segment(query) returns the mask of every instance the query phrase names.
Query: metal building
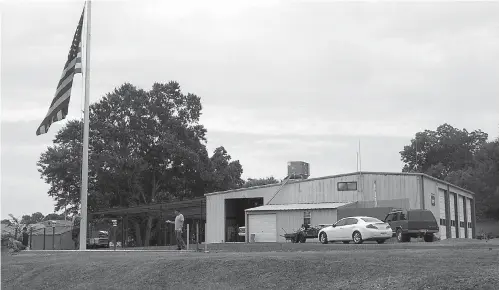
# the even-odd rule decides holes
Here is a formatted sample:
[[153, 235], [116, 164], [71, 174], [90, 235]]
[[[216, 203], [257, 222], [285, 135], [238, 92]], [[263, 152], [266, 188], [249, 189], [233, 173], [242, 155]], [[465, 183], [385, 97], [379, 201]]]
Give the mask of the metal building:
[[[246, 237], [253, 233], [258, 234], [253, 229], [259, 230], [263, 227], [275, 228], [275, 240], [279, 241], [280, 230], [278, 226], [285, 224], [289, 228], [299, 228], [303, 222], [306, 210], [295, 205], [307, 204], [338, 203], [351, 204], [356, 201], [355, 207], [394, 207], [406, 209], [430, 209], [440, 225], [440, 238], [470, 238], [475, 236], [475, 205], [473, 193], [449, 183], [421, 173], [358, 172], [346, 174], [308, 179], [286, 179], [282, 183], [206, 194], [206, 242], [211, 243], [219, 243], [237, 241], [237, 227], [248, 225]], [[294, 213], [283, 214], [285, 208], [274, 215], [275, 221], [268, 215], [265, 221], [248, 220], [245, 213], [247, 209], [259, 207], [265, 205], [288, 205], [289, 211]], [[335, 223], [338, 214], [330, 211], [329, 215], [332, 220], [324, 220], [324, 223]], [[317, 211], [320, 206], [316, 205], [313, 209]], [[274, 208], [269, 207], [270, 211], [278, 211]], [[270, 239], [266, 229], [267, 237], [262, 240]], [[298, 216], [302, 217], [299, 221]]]

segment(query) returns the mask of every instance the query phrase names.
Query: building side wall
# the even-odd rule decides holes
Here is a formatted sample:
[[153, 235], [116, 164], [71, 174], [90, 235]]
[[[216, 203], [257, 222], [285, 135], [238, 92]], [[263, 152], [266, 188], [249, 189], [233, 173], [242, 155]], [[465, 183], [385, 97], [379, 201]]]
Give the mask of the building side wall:
[[[320, 224], [331, 224], [337, 221], [336, 215], [337, 217], [336, 209], [324, 209], [316, 210], [312, 209], [310, 210], [300, 210], [278, 211], [270, 211], [248, 212], [247, 215], [264, 214], [276, 214], [277, 232], [277, 242], [286, 242], [284, 235], [287, 233], [291, 233], [295, 232], [300, 229], [304, 221], [304, 213], [307, 211], [311, 211], [311, 225], [314, 226]], [[252, 230], [247, 228], [247, 233]]]
[[325, 209], [323, 210], [316, 210], [312, 211], [311, 216], [311, 221], [312, 225], [327, 224], [333, 224], [338, 220], [337, 217], [337, 209]]
[[[464, 207], [460, 198], [462, 197], [471, 201], [474, 197], [470, 194], [452, 186], [448, 186], [448, 189], [451, 195], [454, 195], [454, 215], [450, 218], [455, 221], [455, 228], [452, 228], [452, 235], [458, 238], [466, 238], [466, 234], [468, 227], [466, 223], [460, 223], [461, 220], [465, 220], [464, 214]], [[476, 221], [475, 220], [474, 212], [470, 213], [466, 212], [466, 218], [472, 221]], [[443, 188], [444, 184], [441, 185]], [[467, 237], [470, 238], [472, 237]]]
[[[277, 215], [277, 242], [284, 242], [286, 241], [284, 237], [285, 233], [292, 233], [296, 231], [300, 228], [304, 221], [304, 212], [299, 210], [295, 210], [291, 211], [276, 211]], [[313, 217], [313, 212], [312, 215]]]
[[[433, 180], [427, 178], [423, 178], [423, 188], [425, 197], [424, 208], [425, 209], [432, 211], [433, 214], [437, 221], [437, 223], [439, 223], [440, 215], [440, 210], [446, 211], [444, 210], [446, 209], [440, 209], [439, 194], [439, 183]], [[432, 204], [432, 195], [435, 199], [435, 200], [434, 204]]]
[[[421, 208], [421, 185], [418, 176], [410, 175], [380, 174], [363, 174], [360, 178], [362, 186], [360, 189], [362, 198], [358, 201], [369, 201], [373, 202], [376, 198], [378, 206], [387, 207], [401, 207], [405, 209], [417, 209]], [[376, 190], [373, 188], [376, 182]]]
[[[466, 220], [472, 222], [475, 218], [474, 213], [466, 210], [459, 210], [464, 206], [460, 204], [461, 200], [458, 197], [462, 197], [469, 200], [473, 200], [473, 195], [456, 187], [425, 177], [423, 179], [424, 193], [425, 197], [424, 208], [432, 211], [438, 223], [440, 223], [440, 218], [444, 218], [440, 215], [441, 211], [445, 217], [446, 223], [445, 227], [446, 233], [440, 233], [441, 238], [450, 238], [453, 236], [461, 238], [472, 238], [466, 233], [469, 225], [465, 222], [465, 229], [460, 229], [460, 221], [465, 219], [460, 216], [466, 214]], [[439, 201], [440, 195], [449, 195], [448, 199], [445, 196], [445, 205], [441, 205]], [[456, 221], [456, 227], [451, 226], [451, 220]], [[435, 199], [435, 205], [432, 204], [432, 195]], [[454, 210], [451, 215], [451, 210], [454, 206]], [[451, 197], [452, 195], [456, 197], [453, 200]], [[441, 208], [441, 206], [445, 206], [448, 208]], [[465, 234], [463, 236], [463, 230]]]
[[381, 220], [384, 220], [387, 215], [393, 208], [394, 207], [376, 207], [368, 206], [366, 207], [342, 207], [337, 210], [337, 218], [340, 219], [348, 217], [357, 216], [367, 216], [377, 218]]
[[276, 187], [265, 187], [261, 188], [237, 191], [229, 192], [222, 194], [210, 195], [206, 196], [206, 241], [209, 243], [221, 243], [225, 242], [225, 199], [238, 198], [255, 198], [264, 197], [264, 204], [268, 202], [279, 187], [275, 186]]
[[344, 176], [332, 178], [313, 180], [302, 182], [294, 182], [286, 184], [270, 203], [273, 204], [317, 203], [333, 202], [349, 202], [356, 201], [361, 197], [358, 191], [337, 191], [337, 182], [351, 182], [358, 181], [358, 176], [354, 175]]

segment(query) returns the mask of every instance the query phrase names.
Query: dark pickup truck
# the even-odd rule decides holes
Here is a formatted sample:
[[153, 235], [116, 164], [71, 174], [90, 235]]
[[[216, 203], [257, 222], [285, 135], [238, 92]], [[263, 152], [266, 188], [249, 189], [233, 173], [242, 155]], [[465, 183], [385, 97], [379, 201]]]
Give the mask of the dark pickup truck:
[[385, 217], [384, 221], [389, 224], [392, 229], [394, 236], [396, 236], [398, 242], [410, 242], [411, 237], [423, 237], [425, 242], [433, 242], [434, 236], [440, 229], [432, 212], [428, 210], [393, 210]]

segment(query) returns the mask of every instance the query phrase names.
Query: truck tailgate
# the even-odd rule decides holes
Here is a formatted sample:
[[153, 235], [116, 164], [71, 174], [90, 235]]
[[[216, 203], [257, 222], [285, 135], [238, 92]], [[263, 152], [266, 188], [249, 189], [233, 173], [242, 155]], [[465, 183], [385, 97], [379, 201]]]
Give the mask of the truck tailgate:
[[439, 227], [432, 213], [427, 211], [423, 211], [419, 212], [410, 212], [410, 214], [408, 224], [408, 230], [412, 231], [427, 230], [434, 231], [438, 231]]

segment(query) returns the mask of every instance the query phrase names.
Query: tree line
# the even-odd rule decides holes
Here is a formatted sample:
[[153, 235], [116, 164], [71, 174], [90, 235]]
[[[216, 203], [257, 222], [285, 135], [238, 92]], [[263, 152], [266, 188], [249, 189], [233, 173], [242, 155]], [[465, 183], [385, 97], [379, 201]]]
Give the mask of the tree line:
[[23, 215], [20, 219], [15, 217], [11, 214], [9, 215], [10, 219], [5, 219], [1, 220], [1, 224], [3, 224], [9, 226], [14, 226], [18, 225], [27, 226], [45, 221], [52, 220], [65, 220], [67, 217], [63, 214], [51, 213], [45, 216], [40, 212], [36, 212], [30, 215]]

